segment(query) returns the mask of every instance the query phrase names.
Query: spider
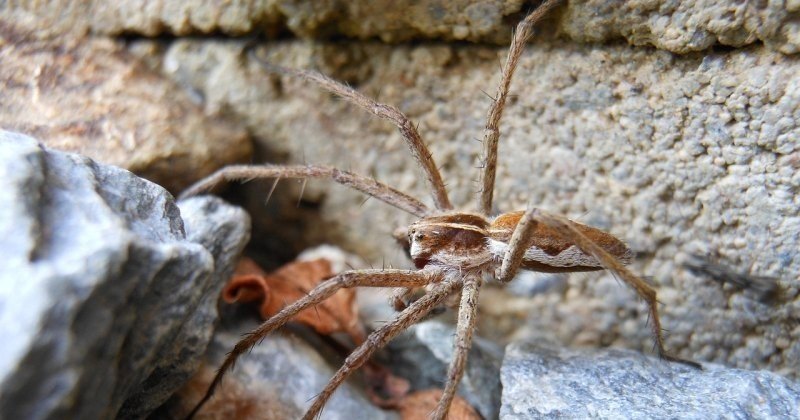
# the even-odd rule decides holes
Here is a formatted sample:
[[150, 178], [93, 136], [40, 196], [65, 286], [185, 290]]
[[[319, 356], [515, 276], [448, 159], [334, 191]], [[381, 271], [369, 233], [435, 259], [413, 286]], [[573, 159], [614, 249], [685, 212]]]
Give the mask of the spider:
[[[463, 374], [475, 327], [478, 294], [485, 279], [494, 279], [502, 284], [511, 281], [520, 270], [543, 272], [577, 272], [607, 269], [631, 287], [648, 304], [650, 324], [657, 354], [663, 359], [700, 368], [697, 363], [675, 357], [665, 350], [655, 290], [625, 267], [632, 259], [633, 252], [620, 240], [606, 232], [530, 206], [525, 210], [490, 217], [496, 172], [499, 125], [506, 102], [512, 77], [525, 44], [532, 34], [534, 24], [558, 4], [561, 0], [547, 0], [517, 25], [501, 75], [501, 81], [489, 110], [484, 133], [481, 184], [478, 194], [478, 213], [456, 211], [450, 203], [443, 180], [430, 153], [412, 121], [395, 107], [377, 102], [350, 88], [319, 73], [278, 67], [254, 58], [270, 71], [304, 79], [396, 125], [424, 173], [436, 208], [431, 209], [417, 199], [380, 182], [351, 172], [320, 165], [236, 165], [223, 168], [187, 189], [181, 196], [191, 196], [207, 190], [222, 181], [262, 178], [324, 178], [345, 185], [419, 217], [406, 231], [407, 248], [417, 270], [381, 269], [352, 270], [338, 274], [310, 291], [305, 297], [287, 306], [238, 342], [223, 362], [206, 393], [190, 414], [190, 419], [209, 399], [238, 358], [271, 332], [282, 326], [298, 313], [321, 302], [342, 288], [365, 287], [383, 287], [398, 289], [391, 301], [400, 314], [370, 334], [367, 339], [350, 354], [326, 386], [314, 399], [303, 419], [312, 419], [319, 415], [328, 399], [342, 382], [390, 340], [460, 292], [453, 358], [449, 367], [445, 387], [432, 418], [443, 419], [447, 414]], [[409, 303], [409, 299], [420, 291], [425, 293]]]

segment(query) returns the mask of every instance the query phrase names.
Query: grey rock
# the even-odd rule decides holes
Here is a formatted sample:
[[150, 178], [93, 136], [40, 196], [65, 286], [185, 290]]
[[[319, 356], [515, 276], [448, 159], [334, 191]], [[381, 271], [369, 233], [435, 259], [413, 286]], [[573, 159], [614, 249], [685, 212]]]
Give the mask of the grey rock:
[[[235, 366], [225, 377], [223, 383], [201, 412], [202, 418], [217, 419], [237, 418], [262, 419], [285, 419], [300, 418], [313, 401], [314, 397], [322, 390], [338, 368], [334, 369], [318, 352], [314, 347], [296, 335], [290, 334], [273, 334], [266, 338], [238, 360]], [[205, 391], [217, 368], [241, 337], [258, 326], [256, 322], [238, 321], [225, 323], [216, 333], [206, 355], [205, 363], [193, 381], [166, 404], [157, 417], [162, 418], [179, 418], [184, 416]], [[322, 418], [336, 420], [369, 419], [398, 419], [397, 412], [381, 410], [370, 403], [362, 392], [348, 381], [340, 386], [322, 410]]]
[[[419, 390], [443, 387], [447, 376], [447, 370], [453, 355], [454, 327], [435, 321], [428, 321], [415, 326], [389, 344], [388, 349], [391, 359], [390, 365], [394, 374], [409, 379], [412, 389]], [[502, 358], [502, 349], [494, 343], [475, 337], [469, 355], [467, 367], [458, 391], [484, 418], [491, 419], [497, 418], [500, 406], [501, 387], [499, 375]]]
[[580, 351], [529, 342], [515, 342], [507, 347], [502, 369], [503, 396], [500, 418], [504, 420], [542, 418], [628, 418], [632, 419], [675, 418], [705, 419], [710, 418], [800, 418], [800, 384], [770, 372], [733, 369], [706, 363], [701, 371], [681, 364], [667, 362], [629, 350], [612, 349]]
[[4, 259], [0, 278], [0, 417], [33, 419], [141, 417], [168, 397], [196, 366], [210, 337], [211, 325], [216, 316], [215, 298], [248, 236], [248, 219], [244, 211], [232, 209], [215, 199], [201, 199], [183, 204], [187, 214], [186, 226], [171, 195], [162, 188], [119, 168], [98, 164], [82, 156], [47, 150], [30, 137], [0, 130], [0, 252]]
[[[134, 393], [127, 398], [118, 415], [121, 418], [140, 418], [155, 409], [165, 401], [196, 372], [206, 351], [213, 332], [213, 325], [217, 318], [217, 302], [222, 288], [233, 272], [237, 260], [249, 238], [249, 218], [240, 208], [232, 206], [213, 196], [201, 196], [179, 201], [178, 205], [185, 228], [187, 241], [199, 244], [209, 251], [214, 258], [214, 271], [207, 281], [196, 284], [201, 299], [195, 311], [189, 315], [174, 340], [172, 347], [157, 359], [153, 371]], [[164, 305], [176, 305], [174, 301], [165, 298]], [[158, 312], [165, 312], [171, 309], [166, 307], [159, 308]]]

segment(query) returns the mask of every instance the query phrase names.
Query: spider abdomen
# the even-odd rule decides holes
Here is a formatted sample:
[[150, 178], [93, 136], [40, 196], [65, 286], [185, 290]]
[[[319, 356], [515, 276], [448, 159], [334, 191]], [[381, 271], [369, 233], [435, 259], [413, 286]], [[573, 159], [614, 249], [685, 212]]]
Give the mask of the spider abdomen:
[[[537, 223], [534, 227], [534, 232], [530, 243], [523, 256], [522, 269], [541, 272], [569, 272], [602, 270], [604, 268], [596, 258], [583, 252], [579, 247], [572, 242], [561, 237], [556, 231], [542, 223]], [[518, 211], [503, 214], [495, 218], [487, 230], [487, 240], [490, 252], [496, 259], [502, 259], [508, 247], [509, 241], [524, 212]], [[620, 240], [607, 232], [582, 224], [572, 221], [577, 230], [624, 264], [631, 263], [633, 252]]]

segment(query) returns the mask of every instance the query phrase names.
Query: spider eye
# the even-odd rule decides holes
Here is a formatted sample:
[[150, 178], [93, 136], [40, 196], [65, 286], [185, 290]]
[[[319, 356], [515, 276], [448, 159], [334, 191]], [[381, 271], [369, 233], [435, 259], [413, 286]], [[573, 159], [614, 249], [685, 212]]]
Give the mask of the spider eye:
[[421, 240], [426, 236], [421, 233], [417, 233], [414, 235], [414, 239], [417, 240]]

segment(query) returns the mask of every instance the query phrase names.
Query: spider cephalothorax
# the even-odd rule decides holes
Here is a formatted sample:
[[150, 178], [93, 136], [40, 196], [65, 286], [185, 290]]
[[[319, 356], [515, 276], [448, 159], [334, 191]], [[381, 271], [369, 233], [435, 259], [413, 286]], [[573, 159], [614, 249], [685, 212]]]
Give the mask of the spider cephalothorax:
[[421, 269], [429, 265], [459, 269], [479, 268], [491, 263], [493, 259], [488, 246], [487, 228], [489, 224], [483, 216], [466, 213], [455, 213], [451, 214], [423, 218], [408, 227], [408, 238], [410, 246], [409, 253], [416, 268]]
[[[546, 272], [574, 272], [607, 269], [635, 290], [646, 303], [656, 351], [664, 359], [700, 367], [696, 363], [676, 358], [668, 353], [664, 347], [655, 290], [624, 266], [632, 260], [632, 252], [623, 242], [608, 233], [532, 207], [491, 217], [500, 122], [514, 71], [525, 43], [532, 33], [532, 26], [560, 1], [547, 0], [517, 26], [502, 73], [501, 81], [489, 111], [483, 141], [482, 172], [477, 214], [454, 211], [441, 176], [431, 155], [413, 123], [397, 108], [377, 102], [342, 84], [315, 72], [292, 70], [261, 62], [270, 71], [306, 79], [379, 117], [396, 125], [423, 171], [432, 195], [435, 210], [413, 197], [368, 177], [324, 166], [239, 165], [223, 168], [184, 192], [184, 196], [199, 193], [224, 180], [264, 178], [318, 178], [329, 179], [367, 194], [420, 218], [403, 233], [394, 237], [404, 243], [417, 270], [378, 269], [346, 271], [324, 282], [309, 292], [307, 296], [287, 306], [237, 343], [223, 363], [205, 395], [189, 416], [195, 414], [209, 398], [238, 357], [300, 312], [321, 302], [340, 289], [356, 287], [385, 287], [399, 290], [392, 301], [400, 313], [375, 331], [353, 351], [323, 390], [315, 397], [304, 418], [309, 419], [316, 417], [335, 390], [353, 371], [364, 364], [374, 352], [411, 325], [422, 319], [441, 304], [455, 300], [459, 311], [453, 355], [442, 396], [431, 418], [442, 419], [446, 416], [463, 373], [475, 326], [478, 294], [484, 278], [492, 278], [501, 283], [511, 281], [519, 270]], [[421, 291], [423, 295], [409, 304], [407, 298]]]

